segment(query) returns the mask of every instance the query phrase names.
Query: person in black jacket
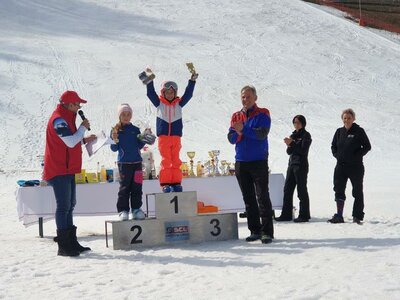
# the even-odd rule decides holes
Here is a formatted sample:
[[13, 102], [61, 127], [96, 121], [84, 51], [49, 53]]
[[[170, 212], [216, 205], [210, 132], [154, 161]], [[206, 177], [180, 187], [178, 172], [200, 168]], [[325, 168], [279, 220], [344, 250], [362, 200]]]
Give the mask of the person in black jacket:
[[293, 198], [294, 190], [297, 184], [298, 197], [300, 202], [299, 216], [293, 220], [295, 222], [308, 222], [311, 217], [310, 216], [309, 197], [307, 187], [307, 175], [309, 170], [308, 157], [309, 149], [312, 141], [310, 133], [306, 131], [305, 127], [306, 125], [306, 118], [302, 115], [296, 115], [293, 119], [293, 123], [295, 130], [290, 137], [286, 137], [284, 141], [287, 146], [287, 154], [290, 155], [285, 184], [284, 191], [283, 206], [281, 216], [275, 219], [277, 221], [290, 221], [292, 220]]
[[352, 193], [354, 200], [352, 215], [355, 223], [361, 224], [364, 217], [364, 206], [363, 183], [364, 172], [363, 157], [367, 152], [371, 150], [371, 144], [364, 130], [358, 124], [354, 123], [355, 119], [355, 112], [351, 109], [343, 110], [341, 118], [345, 126], [337, 129], [333, 138], [331, 148], [333, 156], [338, 160], [334, 172], [334, 185], [335, 199], [337, 206], [337, 213], [327, 222], [334, 223], [344, 223], [343, 214], [344, 203], [346, 199], [345, 190], [348, 178], [350, 180], [353, 188]]

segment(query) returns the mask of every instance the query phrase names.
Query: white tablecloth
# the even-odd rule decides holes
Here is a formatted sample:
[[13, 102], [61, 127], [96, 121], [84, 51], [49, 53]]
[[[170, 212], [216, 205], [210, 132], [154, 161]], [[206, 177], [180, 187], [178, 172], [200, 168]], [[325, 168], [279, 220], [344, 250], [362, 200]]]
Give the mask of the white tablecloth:
[[[192, 178], [183, 178], [182, 185], [184, 191], [196, 191], [198, 200], [203, 202], [207, 205], [214, 205], [218, 206], [220, 212], [244, 212], [245, 210], [241, 192], [235, 176], [222, 176], [218, 177]], [[117, 213], [116, 206], [119, 183], [95, 183], [91, 184], [77, 184], [77, 204], [74, 211], [74, 216], [111, 215]], [[19, 187], [16, 192], [17, 208], [19, 219], [26, 226], [31, 225], [38, 222], [38, 218], [49, 219], [54, 218], [56, 203], [52, 187], [47, 186], [45, 187]], [[273, 209], [281, 209], [282, 205], [284, 180], [283, 174], [270, 174], [270, 193]], [[143, 204], [142, 209], [146, 212], [146, 194], [156, 193], [160, 193], [159, 180], [144, 180], [143, 185]], [[154, 215], [154, 204], [150, 200], [153, 197], [149, 197], [149, 215]]]

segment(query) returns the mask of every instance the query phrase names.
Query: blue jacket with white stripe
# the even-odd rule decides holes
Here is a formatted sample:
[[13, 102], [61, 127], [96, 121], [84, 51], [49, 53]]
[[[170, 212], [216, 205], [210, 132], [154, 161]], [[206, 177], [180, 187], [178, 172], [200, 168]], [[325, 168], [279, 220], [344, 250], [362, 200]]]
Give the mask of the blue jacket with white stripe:
[[165, 99], [162, 95], [158, 96], [155, 90], [153, 81], [147, 84], [147, 95], [150, 100], [157, 109], [156, 131], [156, 135], [159, 136], [163, 135], [168, 136], [182, 136], [183, 129], [182, 114], [182, 110], [183, 106], [187, 104], [192, 97], [195, 85], [195, 81], [189, 80], [188, 84], [182, 97], [181, 98], [177, 97], [172, 100], [171, 102]]

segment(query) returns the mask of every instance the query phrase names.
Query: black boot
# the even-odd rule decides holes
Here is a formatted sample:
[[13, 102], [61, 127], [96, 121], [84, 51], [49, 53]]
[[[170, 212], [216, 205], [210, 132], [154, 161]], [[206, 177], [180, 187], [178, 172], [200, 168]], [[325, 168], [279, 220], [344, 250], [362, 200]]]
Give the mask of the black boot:
[[91, 251], [91, 248], [87, 247], [83, 247], [82, 244], [81, 246], [77, 240], [76, 232], [77, 228], [76, 226], [72, 226], [72, 228], [70, 232], [71, 236], [71, 242], [74, 249], [81, 253], [85, 251]]
[[72, 245], [70, 235], [71, 235], [70, 231], [72, 231], [69, 229], [65, 229], [61, 230], [57, 230], [57, 235], [58, 251], [57, 255], [64, 256], [79, 256], [80, 254]]

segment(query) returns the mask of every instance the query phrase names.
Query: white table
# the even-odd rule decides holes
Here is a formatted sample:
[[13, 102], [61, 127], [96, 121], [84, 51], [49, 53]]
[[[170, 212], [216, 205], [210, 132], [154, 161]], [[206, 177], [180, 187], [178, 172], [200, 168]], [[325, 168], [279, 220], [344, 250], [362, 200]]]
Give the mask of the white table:
[[[214, 205], [218, 206], [220, 212], [244, 212], [245, 208], [241, 192], [235, 176], [221, 176], [219, 177], [183, 178], [182, 185], [184, 191], [197, 191], [197, 200], [203, 202], [207, 205]], [[91, 216], [112, 215], [117, 213], [116, 206], [119, 183], [95, 183], [91, 184], [77, 184], [77, 204], [74, 210], [74, 216]], [[26, 226], [32, 225], [38, 222], [41, 227], [43, 220], [54, 218], [56, 203], [52, 187], [47, 186], [45, 187], [19, 187], [16, 192], [17, 208], [19, 220]], [[281, 209], [282, 205], [283, 195], [284, 178], [283, 174], [270, 174], [269, 190], [273, 209]], [[144, 180], [143, 185], [143, 203], [142, 210], [147, 211], [145, 197], [146, 194], [160, 193], [159, 180]], [[149, 202], [149, 215], [154, 215], [154, 203]], [[41, 237], [43, 228], [39, 228]]]

